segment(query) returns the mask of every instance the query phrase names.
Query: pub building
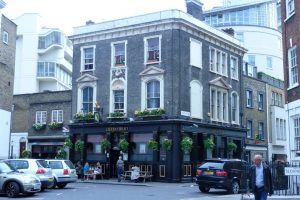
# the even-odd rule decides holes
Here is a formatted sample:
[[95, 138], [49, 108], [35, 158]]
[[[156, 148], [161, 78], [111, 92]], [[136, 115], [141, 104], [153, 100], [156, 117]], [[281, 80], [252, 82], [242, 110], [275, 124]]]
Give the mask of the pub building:
[[[140, 170], [152, 175], [152, 180], [158, 181], [175, 182], [190, 181], [195, 174], [196, 169], [205, 159], [213, 157], [232, 158], [243, 158], [246, 130], [242, 124], [241, 77], [243, 55], [246, 51], [237, 40], [225, 33], [209, 26], [185, 12], [177, 10], [168, 10], [144, 15], [99, 23], [89, 22], [84, 26], [74, 28], [74, 35], [69, 38], [73, 41], [73, 69], [72, 112], [74, 116], [73, 123], [69, 124], [71, 138], [74, 143], [79, 140], [83, 141], [83, 151], [70, 150], [70, 159], [76, 162], [80, 160], [84, 162], [95, 163], [100, 162], [107, 178], [116, 177], [116, 164], [118, 157], [122, 156], [125, 163], [125, 170], [129, 170], [135, 164], [139, 166]], [[128, 149], [122, 151], [120, 141], [125, 139], [128, 143]], [[236, 149], [230, 149], [228, 143], [235, 143]], [[103, 143], [108, 141], [110, 146]]]

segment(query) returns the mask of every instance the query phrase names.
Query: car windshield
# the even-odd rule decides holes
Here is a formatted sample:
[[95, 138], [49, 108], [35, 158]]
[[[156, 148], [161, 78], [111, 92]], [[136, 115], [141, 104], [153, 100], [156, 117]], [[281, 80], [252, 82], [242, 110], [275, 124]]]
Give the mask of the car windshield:
[[223, 169], [224, 163], [225, 162], [208, 162], [200, 166], [200, 168], [213, 169]]
[[4, 162], [0, 162], [0, 169], [1, 173], [6, 173], [10, 172], [15, 171], [10, 165]]
[[69, 168], [71, 169], [75, 169], [75, 167], [71, 161], [64, 161]]

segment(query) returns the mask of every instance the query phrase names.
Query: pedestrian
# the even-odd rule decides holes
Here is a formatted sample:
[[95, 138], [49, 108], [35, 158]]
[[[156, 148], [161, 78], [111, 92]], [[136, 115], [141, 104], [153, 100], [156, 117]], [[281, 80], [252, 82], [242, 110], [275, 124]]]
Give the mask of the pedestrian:
[[78, 161], [76, 165], [76, 172], [78, 176], [78, 179], [83, 179], [83, 169], [82, 165], [80, 161]]
[[140, 176], [140, 168], [136, 165], [134, 165], [131, 169], [131, 180], [132, 180], [136, 183], [137, 183]]
[[88, 162], [86, 162], [83, 169], [84, 179], [86, 178], [88, 181], [88, 176], [87, 176], [90, 170], [90, 167]]
[[119, 156], [119, 158], [116, 164], [117, 168], [118, 182], [121, 182], [122, 174], [123, 176], [124, 167], [124, 163], [121, 156]]
[[249, 188], [248, 195], [250, 195], [250, 191], [255, 195], [255, 200], [267, 200], [267, 195], [271, 196], [273, 193], [272, 181], [271, 172], [269, 166], [265, 164], [267, 163], [262, 162], [263, 159], [261, 155], [257, 154], [254, 157], [254, 164], [250, 167], [249, 176]]

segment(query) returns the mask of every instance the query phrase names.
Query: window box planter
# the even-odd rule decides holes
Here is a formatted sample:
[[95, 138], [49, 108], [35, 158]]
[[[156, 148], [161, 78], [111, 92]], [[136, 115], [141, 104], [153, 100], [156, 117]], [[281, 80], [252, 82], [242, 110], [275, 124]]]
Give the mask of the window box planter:
[[135, 115], [137, 119], [144, 120], [158, 120], [166, 118], [165, 114], [165, 110], [161, 108], [156, 108], [158, 109], [146, 109], [143, 111], [135, 111]]
[[38, 131], [43, 130], [46, 128], [46, 124], [36, 123], [37, 124], [33, 124], [33, 126], [32, 126], [34, 130]]
[[108, 118], [107, 116], [108, 121], [111, 122], [126, 121], [129, 119], [126, 117], [125, 118], [125, 113], [121, 112], [112, 112], [114, 113], [110, 113], [109, 116]]
[[95, 118], [93, 113], [89, 112], [85, 113], [79, 112], [77, 113], [73, 116], [73, 119], [76, 124], [77, 123], [85, 123], [83, 122], [90, 123], [95, 122]]
[[50, 129], [54, 130], [58, 130], [62, 129], [63, 125], [63, 123], [57, 122], [52, 122], [48, 125]]

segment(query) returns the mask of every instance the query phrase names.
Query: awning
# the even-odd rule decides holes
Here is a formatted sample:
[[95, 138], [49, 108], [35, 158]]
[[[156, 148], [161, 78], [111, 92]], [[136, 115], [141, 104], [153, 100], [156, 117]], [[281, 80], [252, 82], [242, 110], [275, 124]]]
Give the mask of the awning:
[[267, 151], [267, 147], [255, 146], [246, 146], [246, 148], [244, 149], [249, 150], [256, 150]]

